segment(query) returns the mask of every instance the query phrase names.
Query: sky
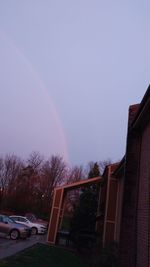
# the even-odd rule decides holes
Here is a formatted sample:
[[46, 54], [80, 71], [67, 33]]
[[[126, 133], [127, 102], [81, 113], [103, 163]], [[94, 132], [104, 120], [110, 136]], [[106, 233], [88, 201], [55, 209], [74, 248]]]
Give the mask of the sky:
[[71, 165], [82, 165], [92, 161], [101, 161], [109, 159], [114, 162], [120, 160], [125, 153], [128, 115], [128, 106], [141, 101], [150, 82], [150, 36], [149, 32], [150, 24], [150, 1], [146, 0], [139, 1], [93, 0], [0, 0], [0, 120], [1, 126], [0, 137], [0, 154], [13, 153], [24, 158], [34, 151], [38, 151], [46, 157], [59, 154]]

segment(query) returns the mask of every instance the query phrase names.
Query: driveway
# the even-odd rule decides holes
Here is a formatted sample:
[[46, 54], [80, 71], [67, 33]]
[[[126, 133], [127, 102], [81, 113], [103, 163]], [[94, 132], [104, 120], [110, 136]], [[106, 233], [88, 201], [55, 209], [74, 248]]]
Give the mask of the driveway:
[[21, 251], [36, 244], [37, 243], [46, 243], [46, 239], [47, 235], [38, 235], [34, 236], [31, 236], [31, 237], [24, 240], [18, 239], [20, 240], [13, 241], [15, 240], [10, 240], [9, 238], [5, 238], [1, 236], [0, 237], [0, 259], [16, 254], [16, 253]]

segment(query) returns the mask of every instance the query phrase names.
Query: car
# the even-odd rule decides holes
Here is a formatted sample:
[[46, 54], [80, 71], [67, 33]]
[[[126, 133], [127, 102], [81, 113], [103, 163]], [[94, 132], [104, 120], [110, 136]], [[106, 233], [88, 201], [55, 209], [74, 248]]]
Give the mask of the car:
[[14, 222], [15, 221], [8, 216], [1, 214], [0, 215], [0, 233], [7, 235], [5, 236], [10, 236], [11, 239], [14, 240], [21, 238], [25, 239], [26, 238], [30, 236], [30, 228], [28, 226]]
[[35, 214], [31, 213], [27, 213], [26, 212], [25, 217], [32, 222], [40, 224], [45, 226], [45, 228], [46, 226], [48, 230], [48, 221], [44, 220], [40, 218], [37, 218]]
[[18, 215], [11, 215], [10, 218], [11, 218], [17, 223], [23, 224], [30, 227], [31, 229], [31, 233], [32, 235], [41, 234], [45, 234], [47, 230], [47, 229], [48, 228], [43, 225], [38, 223], [34, 223], [27, 219], [26, 217]]

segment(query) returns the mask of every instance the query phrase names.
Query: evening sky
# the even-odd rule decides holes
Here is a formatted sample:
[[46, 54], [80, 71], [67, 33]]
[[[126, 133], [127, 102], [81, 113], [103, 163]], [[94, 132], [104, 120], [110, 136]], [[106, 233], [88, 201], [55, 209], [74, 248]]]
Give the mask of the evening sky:
[[0, 152], [3, 156], [7, 153], [14, 153], [25, 158], [33, 151], [38, 151], [46, 157], [56, 154], [60, 154], [73, 165], [85, 164], [89, 161], [98, 161], [110, 158], [113, 162], [121, 159], [125, 152], [128, 111], [129, 105], [140, 102], [150, 82], [150, 36], [149, 32], [150, 24], [150, 1], [134, 1], [128, 0], [124, 1], [78, 0], [0, 0], [0, 111], [1, 131]]

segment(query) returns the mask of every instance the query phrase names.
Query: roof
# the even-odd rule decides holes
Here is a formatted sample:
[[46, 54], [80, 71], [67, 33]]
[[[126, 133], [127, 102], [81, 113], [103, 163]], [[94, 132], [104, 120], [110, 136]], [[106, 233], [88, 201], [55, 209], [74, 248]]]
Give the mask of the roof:
[[121, 162], [117, 162], [117, 163], [108, 164], [105, 168], [103, 173], [103, 177], [104, 177], [106, 173], [107, 176], [106, 172], [107, 174], [108, 168], [111, 168], [111, 172], [114, 172], [120, 163]]
[[113, 177], [114, 175], [116, 178], [120, 178], [118, 177], [122, 176], [123, 172], [124, 174], [125, 160], [125, 156], [124, 156], [116, 168], [113, 173]]
[[139, 105], [135, 105], [129, 106], [131, 107], [129, 108], [134, 108], [134, 106], [135, 106], [136, 109], [137, 107], [137, 111], [134, 117], [130, 126], [130, 129], [128, 130], [142, 130], [148, 122], [150, 117], [150, 84], [149, 87], [148, 87], [146, 92], [140, 104]]

